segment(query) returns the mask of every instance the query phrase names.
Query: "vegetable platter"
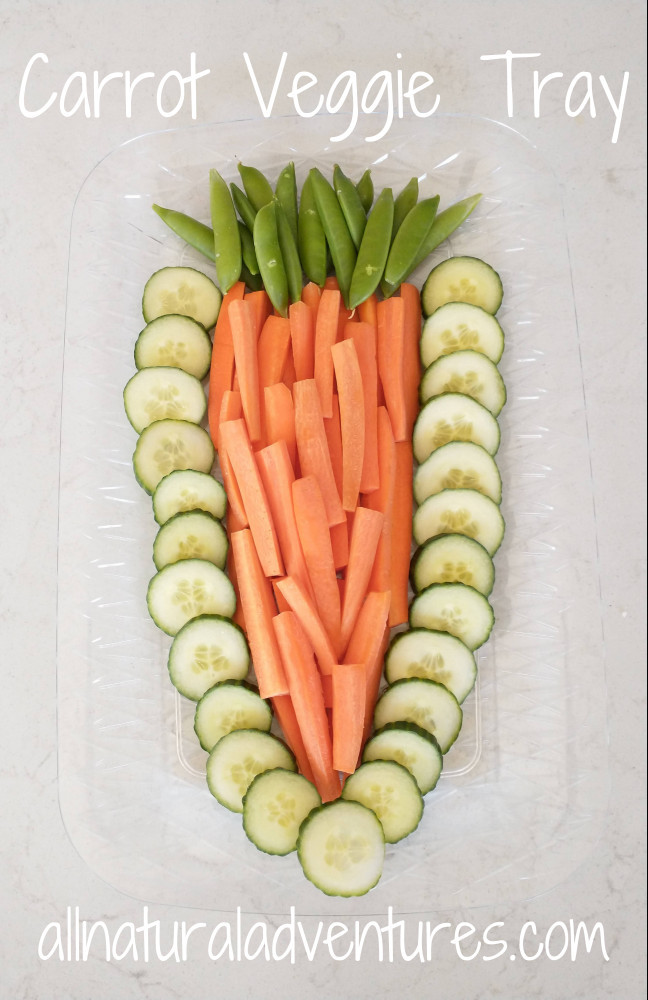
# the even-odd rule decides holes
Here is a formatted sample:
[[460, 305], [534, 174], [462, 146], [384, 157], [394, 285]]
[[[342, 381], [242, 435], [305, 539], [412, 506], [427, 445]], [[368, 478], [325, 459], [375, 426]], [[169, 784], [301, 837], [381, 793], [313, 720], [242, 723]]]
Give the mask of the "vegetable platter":
[[[148, 136], [116, 151], [90, 175], [75, 210], [70, 274], [62, 451], [59, 657], [61, 802], [73, 839], [91, 865], [113, 883], [143, 898], [280, 912], [301, 902], [324, 912], [368, 912], [384, 904], [412, 910], [459, 895], [471, 901], [485, 897], [485, 885], [503, 884], [512, 898], [519, 893], [519, 876], [543, 881], [569, 866], [589, 834], [565, 839], [551, 859], [527, 846], [582, 809], [597, 809], [596, 783], [589, 780], [585, 755], [569, 775], [563, 766], [566, 712], [578, 730], [597, 716], [597, 685], [573, 702], [585, 653], [586, 592], [569, 577], [574, 549], [591, 560], [586, 450], [577, 345], [556, 207], [544, 192], [534, 208], [530, 187], [546, 190], [547, 177], [526, 143], [491, 123], [440, 118], [433, 142], [420, 134], [421, 122], [385, 143], [342, 149], [326, 140], [324, 120], [298, 142], [293, 121], [275, 135], [260, 121]], [[335, 163], [356, 181], [370, 165], [377, 198], [385, 188], [397, 193], [416, 175], [420, 202], [440, 194], [440, 209], [480, 191], [484, 196], [465, 226], [406, 277], [418, 289], [435, 266], [453, 257], [476, 257], [489, 263], [502, 277], [506, 297], [497, 317], [507, 337], [504, 354], [492, 359], [508, 391], [506, 406], [496, 384], [490, 404], [502, 436], [496, 464], [505, 488], [485, 501], [503, 512], [507, 539], [496, 557], [495, 587], [485, 559], [483, 588], [498, 624], [489, 642], [474, 641], [479, 683], [464, 678], [462, 733], [444, 758], [443, 775], [434, 790], [426, 791], [424, 812], [386, 833], [382, 879], [367, 895], [341, 900], [345, 886], [329, 898], [305, 881], [295, 852], [277, 858], [252, 845], [266, 834], [254, 829], [259, 812], [250, 806], [243, 833], [240, 814], [221, 807], [207, 791], [205, 769], [215, 716], [209, 703], [197, 714], [195, 693], [175, 694], [166, 665], [173, 638], [153, 625], [145, 603], [150, 579], [164, 577], [179, 515], [164, 532], [152, 515], [150, 498], [134, 481], [132, 459], [135, 443], [148, 433], [136, 413], [132, 429], [113, 405], [135, 372], [132, 349], [145, 322], [137, 320], [143, 288], [153, 272], [181, 266], [197, 269], [218, 282], [212, 262], [183, 243], [151, 210], [151, 204], [179, 209], [210, 224], [205, 182], [212, 167], [228, 183], [241, 181], [237, 163], [257, 166], [274, 184], [287, 163], [294, 163], [299, 190], [313, 167], [331, 181]], [[412, 568], [415, 590], [437, 558], [423, 545], [434, 528], [434, 499], [423, 497], [431, 470], [415, 479], [418, 556]], [[232, 678], [210, 699], [232, 698], [256, 711], [253, 740], [285, 737], [244, 682], [244, 655]], [[281, 620], [289, 626], [281, 641], [300, 645], [292, 629], [295, 573], [289, 573]], [[215, 513], [203, 518], [216, 564], [228, 557]], [[398, 645], [387, 661], [392, 692], [412, 682], [398, 676]], [[295, 774], [295, 762], [280, 743], [277, 776]], [[426, 363], [427, 393], [436, 406], [438, 373]], [[481, 849], [463, 851], [451, 876], [452, 843], [458, 840]], [[579, 528], [567, 530], [568, 511], [581, 501]], [[571, 398], [569, 434], [564, 432], [560, 409]], [[377, 299], [395, 302], [384, 275]], [[240, 434], [241, 414], [226, 422], [226, 433]], [[195, 426], [208, 425], [195, 395]], [[583, 474], [564, 478], [557, 474], [562, 464]], [[272, 304], [278, 318], [295, 298]], [[339, 294], [342, 301], [351, 293], [351, 271]], [[548, 347], [557, 347], [560, 329], [560, 367]], [[315, 503], [309, 494], [301, 504], [307, 514]], [[494, 553], [501, 538], [482, 539]], [[503, 781], [501, 762], [517, 776]], [[410, 621], [412, 639], [425, 624]], [[505, 874], [499, 874], [503, 857], [512, 858]], [[548, 312], [557, 331], [543, 329]], [[576, 667], [570, 654], [583, 643]], [[244, 528], [235, 544], [250, 542]], [[551, 306], [542, 294], [551, 282]], [[349, 804], [357, 797], [349, 777]]]

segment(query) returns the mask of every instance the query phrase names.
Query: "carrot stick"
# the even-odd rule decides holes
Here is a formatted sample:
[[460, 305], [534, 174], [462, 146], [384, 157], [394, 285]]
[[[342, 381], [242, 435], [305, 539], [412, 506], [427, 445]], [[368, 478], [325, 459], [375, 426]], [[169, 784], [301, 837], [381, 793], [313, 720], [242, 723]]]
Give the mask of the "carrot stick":
[[289, 308], [289, 320], [292, 349], [295, 371], [297, 380], [314, 378], [315, 326], [315, 311], [304, 301], [292, 303]]
[[364, 726], [366, 691], [365, 663], [345, 664], [334, 665], [332, 680], [332, 703], [333, 765], [336, 770], [349, 774], [356, 770], [361, 751]]
[[[248, 521], [241, 494], [226, 446], [220, 438], [219, 433], [219, 446], [218, 457], [228, 501], [228, 526], [230, 530], [235, 530], [234, 523], [237, 528], [248, 527]], [[232, 390], [226, 390], [222, 399], [219, 426], [227, 421], [240, 418], [242, 414], [242, 407], [240, 393]]]
[[343, 476], [342, 505], [345, 511], [353, 511], [357, 506], [364, 459], [364, 436], [365, 428], [363, 383], [354, 340], [348, 339], [335, 343], [331, 349], [338, 390], [342, 444]]
[[421, 375], [420, 352], [419, 347], [421, 332], [421, 304], [419, 290], [413, 285], [404, 281], [400, 287], [400, 295], [405, 304], [404, 333], [403, 378], [407, 419], [407, 435], [411, 436], [413, 425], [418, 413], [419, 405], [418, 391]]
[[288, 608], [295, 614], [309, 641], [314, 651], [320, 670], [323, 674], [331, 674], [337, 661], [335, 651], [328, 635], [322, 623], [314, 602], [298, 579], [290, 576], [276, 580], [276, 589], [281, 595]]
[[354, 516], [353, 529], [351, 534], [348, 565], [345, 576], [344, 598], [342, 606], [340, 635], [341, 649], [346, 650], [361, 607], [366, 594], [369, 580], [384, 519], [381, 512], [358, 506]]
[[338, 332], [338, 323], [341, 305], [341, 295], [338, 289], [331, 288], [325, 288], [321, 296], [315, 324], [314, 378], [317, 385], [323, 417], [331, 417], [333, 386], [333, 363], [331, 355], [331, 347], [336, 343]]
[[287, 573], [298, 580], [310, 596], [312, 596], [311, 584], [297, 527], [294, 511], [292, 489], [295, 477], [285, 440], [279, 440], [256, 453], [256, 459], [268, 500], [280, 547]]
[[229, 311], [237, 376], [239, 380], [243, 410], [249, 436], [252, 442], [260, 441], [262, 437], [262, 416], [259, 386], [259, 376], [257, 344], [254, 315], [248, 299], [232, 302]]
[[290, 389], [282, 382], [264, 388], [265, 431], [267, 443], [271, 444], [281, 440], [285, 441], [292, 466], [295, 470], [297, 458], [297, 450], [295, 432], [295, 419], [293, 399]]
[[326, 277], [323, 290], [335, 290], [339, 291], [339, 283], [337, 278], [334, 274]]
[[343, 479], [343, 464], [342, 441], [339, 402], [338, 394], [334, 393], [332, 399], [332, 412], [330, 418], [324, 418], [324, 427], [334, 477], [339, 497], [342, 495]]
[[403, 357], [405, 330], [405, 304], [404, 299], [395, 296], [377, 303], [377, 349], [378, 369], [386, 403], [392, 424], [395, 441], [402, 441], [408, 437], [403, 374]]
[[396, 442], [396, 466], [394, 496], [392, 508], [392, 533], [391, 576], [392, 601], [389, 617], [390, 628], [408, 621], [408, 597], [409, 573], [412, 539], [412, 527], [413, 495], [412, 491], [413, 459], [411, 441]]
[[246, 292], [244, 297], [246, 302], [250, 305], [252, 311], [254, 330], [258, 339], [265, 321], [272, 312], [272, 304], [265, 290]]
[[223, 393], [231, 389], [234, 369], [234, 353], [230, 322], [228, 312], [230, 303], [243, 297], [245, 286], [244, 282], [238, 282], [224, 295], [215, 328], [209, 377], [208, 412], [208, 421], [211, 437], [215, 448], [218, 449], [218, 430]]
[[290, 349], [287, 357], [283, 375], [283, 382], [291, 391], [295, 381], [297, 381], [292, 349]]
[[294, 754], [300, 771], [310, 782], [315, 783], [313, 774], [304, 745], [297, 719], [290, 695], [278, 695], [272, 699], [272, 707], [287, 743]]
[[315, 282], [309, 282], [302, 288], [302, 301], [306, 303], [316, 314], [321, 294], [321, 289]]
[[289, 351], [291, 334], [289, 321], [279, 316], [270, 315], [266, 320], [259, 336], [257, 348], [259, 377], [260, 389], [281, 382]]
[[377, 431], [377, 395], [378, 383], [376, 349], [376, 330], [371, 324], [360, 321], [346, 324], [344, 333], [345, 339], [352, 339], [355, 345], [361, 374], [364, 399], [365, 432], [364, 437], [364, 455], [360, 491], [366, 494], [378, 489], [379, 481]]
[[377, 327], [377, 295], [374, 293], [358, 306], [357, 309], [360, 321], [368, 323], [376, 329]]
[[341, 523], [330, 527], [330, 535], [335, 567], [336, 570], [344, 569], [348, 564], [349, 552], [349, 533], [347, 523]]
[[278, 613], [292, 610], [290, 606], [283, 595], [278, 588], [278, 583], [281, 578], [272, 578], [271, 583], [274, 597]]
[[292, 491], [295, 518], [307, 569], [316, 603], [322, 623], [332, 642], [334, 649], [338, 649], [340, 634], [340, 600], [330, 536], [322, 495], [317, 480], [310, 475], [294, 481]]
[[333, 703], [333, 679], [332, 675], [322, 674], [321, 679], [325, 707], [328, 709], [332, 709]]
[[[245, 618], [242, 605], [234, 556], [231, 544], [228, 549], [226, 566], [227, 574], [234, 589], [236, 598], [236, 609], [232, 619], [241, 628], [245, 631]], [[228, 537], [231, 537], [232, 529], [228, 523]]]
[[244, 420], [240, 419], [222, 423], [220, 429], [221, 440], [224, 442], [240, 491], [250, 528], [264, 573], [268, 577], [284, 575], [284, 568], [278, 541], [266, 493], [261, 478]]
[[369, 589], [382, 591], [391, 589], [391, 559], [393, 520], [393, 505], [396, 477], [396, 446], [394, 441], [390, 419], [385, 407], [380, 407], [377, 412], [378, 421], [379, 468], [380, 474], [380, 488], [366, 498], [366, 505], [372, 509], [380, 511], [384, 514], [382, 529], [369, 582]]
[[272, 620], [290, 689], [290, 694], [304, 744], [315, 779], [315, 783], [323, 801], [331, 801], [340, 795], [340, 778], [333, 768], [331, 742], [321, 682], [311, 647], [295, 615], [289, 611], [278, 615]]
[[250, 528], [232, 533], [231, 540], [247, 633], [255, 672], [261, 697], [266, 698], [288, 693], [288, 685], [272, 624], [276, 608], [271, 584], [264, 574], [258, 556]]
[[390, 603], [390, 592], [369, 592], [360, 611], [354, 631], [343, 661], [351, 663], [361, 662], [365, 664], [366, 691], [364, 721], [364, 739], [368, 735], [382, 674], [383, 656], [389, 634], [387, 621]]
[[314, 476], [318, 481], [324, 502], [329, 526], [345, 522], [345, 515], [335, 481], [324, 425], [317, 386], [314, 380], [301, 380], [293, 384], [293, 395], [295, 410], [295, 425], [297, 448], [301, 472], [303, 476]]

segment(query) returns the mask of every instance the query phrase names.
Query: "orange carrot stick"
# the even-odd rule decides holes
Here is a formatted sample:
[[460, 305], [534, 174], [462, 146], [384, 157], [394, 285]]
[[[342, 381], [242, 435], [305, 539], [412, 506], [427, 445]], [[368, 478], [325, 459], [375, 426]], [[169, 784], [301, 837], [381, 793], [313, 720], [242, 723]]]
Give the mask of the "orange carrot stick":
[[316, 314], [322, 290], [315, 282], [309, 282], [302, 288], [302, 301], [306, 303]]
[[341, 295], [338, 289], [331, 288], [325, 288], [321, 296], [315, 324], [314, 378], [317, 385], [323, 417], [331, 417], [331, 412], [334, 375], [331, 347], [336, 343], [338, 332], [338, 326], [341, 304]]
[[337, 659], [333, 646], [320, 618], [314, 602], [298, 579], [290, 576], [276, 580], [276, 589], [282, 596], [289, 609], [295, 614], [308, 639], [314, 651], [320, 670], [323, 674], [331, 674]]
[[290, 324], [288, 320], [278, 316], [270, 315], [266, 320], [259, 336], [257, 348], [258, 358], [259, 382], [261, 389], [280, 382], [284, 371], [290, 346]]
[[418, 289], [412, 284], [406, 282], [400, 285], [400, 295], [405, 304], [404, 331], [403, 379], [407, 420], [407, 435], [411, 436], [413, 425], [418, 413], [419, 405], [418, 391], [421, 375], [420, 352], [419, 347], [421, 332], [421, 321], [422, 317], [420, 295]]
[[378, 303], [377, 312], [378, 323], [377, 330], [377, 351], [378, 369], [387, 408], [391, 420], [395, 441], [405, 440], [408, 436], [403, 375], [403, 358], [405, 331], [405, 304], [402, 298], [394, 296]]
[[304, 301], [291, 303], [289, 310], [289, 320], [292, 349], [296, 377], [298, 380], [314, 378], [315, 328], [315, 311]]
[[335, 567], [336, 570], [342, 570], [347, 566], [349, 555], [349, 531], [347, 523], [341, 523], [330, 527], [330, 535]]
[[348, 663], [362, 662], [365, 666], [366, 688], [364, 726], [364, 739], [368, 735], [382, 675], [383, 655], [389, 635], [389, 630], [387, 622], [390, 603], [390, 592], [369, 592], [360, 611], [355, 628], [344, 659]]
[[283, 375], [283, 382], [292, 392], [292, 388], [296, 380], [296, 375], [292, 349], [290, 349], [288, 353]]
[[408, 598], [409, 574], [412, 540], [412, 527], [413, 495], [412, 491], [413, 459], [411, 441], [396, 442], [396, 466], [394, 496], [392, 508], [392, 533], [391, 576], [392, 601], [389, 617], [390, 628], [408, 621]]
[[245, 298], [252, 310], [254, 330], [258, 339], [265, 321], [272, 312], [272, 304], [265, 290], [245, 292]]
[[333, 765], [336, 770], [349, 774], [355, 772], [361, 751], [364, 726], [366, 691], [365, 663], [345, 664], [334, 665], [332, 679], [332, 723]]
[[377, 295], [374, 293], [358, 306], [357, 309], [360, 321], [368, 323], [376, 329], [377, 327]]
[[285, 441], [279, 440], [256, 453], [256, 459], [268, 500], [280, 547], [287, 573], [298, 580], [310, 596], [312, 596], [310, 579], [303, 552], [294, 513], [292, 489], [295, 477]]
[[278, 614], [292, 609], [278, 588], [278, 583], [281, 578], [272, 578], [271, 583]]
[[328, 709], [332, 709], [333, 703], [333, 680], [332, 675], [323, 674], [321, 678], [325, 707]]
[[339, 402], [338, 394], [334, 393], [332, 399], [332, 412], [330, 418], [324, 418], [324, 426], [333, 473], [338, 493], [342, 497], [343, 477], [343, 464], [342, 441]]
[[380, 475], [380, 488], [366, 498], [366, 506], [382, 512], [384, 516], [382, 529], [369, 582], [369, 590], [385, 591], [391, 589], [391, 558], [393, 523], [393, 505], [396, 477], [396, 445], [394, 441], [390, 419], [385, 407], [380, 407], [377, 412], [378, 420], [379, 467]]
[[283, 575], [284, 568], [278, 541], [265, 490], [261, 478], [244, 420], [240, 419], [221, 423], [220, 434], [232, 465], [261, 565], [266, 576], [270, 577]]
[[319, 484], [324, 502], [329, 526], [345, 522], [345, 515], [335, 481], [324, 425], [318, 391], [314, 380], [301, 380], [293, 384], [293, 395], [295, 410], [295, 425], [297, 448], [301, 472], [303, 476], [314, 476]]
[[340, 600], [330, 536], [323, 499], [317, 480], [310, 475], [294, 481], [292, 488], [293, 504], [298, 533], [316, 604], [321, 620], [334, 648], [338, 649], [340, 634]]
[[243, 410], [249, 436], [252, 442], [260, 441], [262, 437], [262, 416], [259, 383], [259, 375], [257, 345], [257, 334], [255, 329], [253, 312], [248, 299], [232, 302], [229, 311], [237, 376], [239, 381]]
[[304, 745], [297, 719], [290, 695], [278, 695], [272, 699], [272, 707], [287, 743], [294, 754], [300, 771], [310, 782], [315, 783], [313, 774]]
[[316, 785], [323, 801], [331, 801], [340, 795], [340, 778], [333, 768], [331, 742], [321, 682], [311, 647], [295, 615], [288, 611], [277, 616], [272, 620], [290, 689], [290, 694], [304, 744], [315, 779]]
[[364, 459], [364, 437], [365, 427], [363, 382], [354, 340], [348, 339], [335, 343], [331, 349], [338, 390], [342, 444], [343, 477], [342, 504], [345, 511], [353, 511], [357, 505]]
[[211, 437], [215, 448], [218, 449], [218, 428], [223, 394], [232, 388], [234, 365], [234, 353], [230, 322], [228, 312], [230, 303], [243, 297], [245, 286], [244, 282], [238, 282], [224, 295], [215, 328], [209, 377], [208, 412], [208, 420]]
[[272, 624], [272, 619], [276, 609], [271, 583], [264, 575], [250, 529], [244, 529], [231, 534], [232, 546], [252, 659], [261, 697], [266, 698], [288, 693], [288, 685]]
[[354, 516], [353, 529], [351, 534], [348, 565], [345, 576], [344, 597], [342, 608], [340, 633], [341, 649], [346, 650], [361, 607], [367, 592], [367, 588], [383, 523], [383, 516], [381, 512], [358, 506]]
[[[219, 433], [219, 445], [218, 458], [228, 501], [228, 523], [229, 531], [233, 530], [248, 526], [248, 521], [241, 494], [226, 446], [220, 438]], [[240, 393], [232, 390], [226, 390], [222, 398], [219, 425], [227, 421], [240, 418], [242, 414], [242, 407]]]
[[355, 344], [361, 374], [364, 399], [365, 432], [364, 439], [364, 456], [360, 489], [365, 495], [379, 488], [377, 429], [377, 395], [378, 383], [376, 349], [376, 330], [370, 323], [356, 322], [345, 325], [344, 339], [352, 339]]
[[285, 440], [293, 470], [297, 463], [297, 449], [295, 433], [295, 419], [293, 399], [290, 389], [282, 382], [264, 388], [265, 431], [267, 443], [271, 444], [281, 440]]

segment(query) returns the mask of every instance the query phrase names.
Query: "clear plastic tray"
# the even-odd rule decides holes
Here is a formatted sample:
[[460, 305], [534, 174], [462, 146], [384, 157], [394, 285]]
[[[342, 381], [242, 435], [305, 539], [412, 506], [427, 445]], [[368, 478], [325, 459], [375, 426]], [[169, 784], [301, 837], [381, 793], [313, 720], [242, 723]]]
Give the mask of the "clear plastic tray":
[[[474, 117], [450, 116], [403, 120], [381, 142], [365, 142], [361, 134], [341, 144], [329, 141], [340, 125], [328, 116], [223, 123], [142, 136], [115, 150], [96, 166], [79, 192], [72, 223], [65, 346], [60, 497], [58, 645], [59, 781], [62, 813], [72, 841], [93, 870], [116, 888], [145, 901], [224, 910], [275, 912], [374, 914], [392, 905], [399, 913], [518, 900], [543, 892], [569, 875], [597, 841], [607, 802], [607, 760], [602, 637], [587, 429], [568, 253], [557, 181], [532, 146], [508, 127]], [[153, 201], [208, 217], [207, 174], [211, 165], [235, 180], [237, 161], [256, 164], [273, 176], [291, 158], [301, 180], [312, 163], [329, 171], [338, 160], [353, 177], [370, 165], [377, 187], [391, 184], [396, 192], [416, 173], [423, 194], [441, 193], [442, 206], [478, 190], [485, 196], [470, 221], [434, 259], [463, 252], [487, 259], [502, 275], [506, 295], [499, 315], [507, 337], [501, 367], [508, 389], [498, 461], [504, 482], [505, 542], [496, 557], [495, 630], [479, 654], [479, 687], [465, 704], [466, 722], [416, 833], [387, 850], [383, 880], [366, 898], [329, 900], [304, 879], [295, 856], [281, 859], [262, 855], [245, 839], [240, 820], [210, 797], [204, 779], [204, 757], [192, 733], [192, 705], [176, 696], [166, 673], [167, 638], [151, 623], [145, 602], [155, 527], [149, 498], [135, 483], [130, 461], [136, 438], [123, 413], [122, 388], [134, 371], [133, 346], [141, 326], [141, 292], [149, 273], [166, 264], [193, 263], [209, 272], [209, 263], [181, 245], [149, 208]]]

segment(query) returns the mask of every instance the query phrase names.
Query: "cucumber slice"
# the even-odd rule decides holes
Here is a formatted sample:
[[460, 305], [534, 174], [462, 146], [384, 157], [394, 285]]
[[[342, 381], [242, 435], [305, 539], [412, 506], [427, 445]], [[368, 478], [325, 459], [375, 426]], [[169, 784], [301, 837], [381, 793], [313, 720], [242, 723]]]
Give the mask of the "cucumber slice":
[[483, 354], [473, 350], [462, 350], [439, 358], [430, 365], [423, 374], [419, 389], [420, 401], [424, 404], [429, 399], [447, 392], [463, 393], [475, 399], [489, 410], [495, 417], [499, 414], [506, 401], [506, 389], [502, 378], [495, 364]]
[[155, 519], [161, 526], [177, 513], [193, 510], [203, 510], [220, 520], [225, 516], [227, 505], [226, 493], [223, 485], [210, 474], [191, 470], [177, 470], [170, 473], [160, 481], [153, 495], [153, 511]]
[[202, 427], [187, 421], [164, 419], [153, 423], [144, 429], [138, 440], [133, 457], [133, 464], [135, 475], [139, 483], [148, 493], [152, 494], [161, 480], [174, 470], [194, 469], [206, 473], [210, 471], [214, 460], [214, 448], [208, 433]]
[[206, 397], [201, 381], [177, 367], [149, 367], [141, 370], [128, 381], [123, 394], [126, 414], [132, 426], [139, 433], [152, 422], [166, 418], [182, 419], [198, 424], [204, 417], [206, 410]]
[[244, 680], [250, 668], [250, 655], [247, 641], [241, 628], [229, 619], [218, 615], [202, 615], [189, 621], [177, 632], [169, 651], [168, 668], [171, 681], [181, 695], [196, 702], [218, 682], [226, 680]]
[[442, 772], [443, 756], [436, 738], [429, 732], [413, 723], [402, 722], [387, 724], [375, 733], [365, 745], [362, 758], [363, 762], [377, 760], [393, 760], [407, 768], [416, 781], [422, 796], [434, 789]]
[[413, 628], [396, 635], [390, 644], [385, 657], [385, 675], [389, 685], [407, 677], [418, 677], [436, 681], [447, 687], [461, 704], [473, 688], [476, 680], [477, 668], [474, 654], [459, 638], [446, 632], [436, 631], [424, 628]]
[[377, 702], [374, 714], [375, 725], [378, 730], [390, 722], [411, 722], [430, 732], [436, 739], [443, 754], [447, 752], [455, 741], [461, 728], [463, 717], [462, 710], [456, 698], [444, 685], [432, 680], [420, 678], [408, 678], [397, 681], [385, 690]]
[[358, 802], [337, 799], [311, 811], [300, 827], [297, 845], [298, 857], [306, 878], [327, 895], [347, 897], [363, 895], [376, 885], [382, 874], [385, 848], [383, 828], [374, 812]]
[[147, 594], [147, 606], [152, 619], [161, 630], [173, 637], [191, 619], [207, 614], [213, 614], [231, 618], [236, 608], [235, 591], [227, 575], [211, 562], [197, 559], [188, 559], [170, 565], [159, 571], [149, 582]]
[[488, 496], [499, 505], [502, 495], [502, 483], [500, 473], [492, 456], [481, 446], [471, 442], [455, 441], [442, 446], [431, 453], [425, 461], [414, 470], [413, 490], [416, 503], [420, 505], [429, 496], [447, 489], [463, 488], [476, 490]]
[[163, 315], [186, 315], [197, 321], [207, 330], [215, 325], [222, 299], [221, 292], [210, 278], [195, 268], [181, 266], [160, 268], [149, 278], [145, 286], [142, 299], [142, 310], [144, 318], [147, 323]]
[[423, 590], [415, 597], [410, 606], [409, 623], [412, 628], [422, 628], [447, 632], [459, 638], [470, 650], [474, 650], [480, 646], [489, 638], [494, 622], [494, 612], [486, 597], [473, 588], [460, 583], [433, 584]]
[[152, 321], [141, 331], [135, 345], [134, 355], [136, 367], [140, 369], [162, 366], [179, 368], [201, 380], [205, 378], [210, 368], [212, 345], [209, 335], [202, 325], [188, 316], [172, 314], [160, 317]]
[[219, 740], [208, 757], [206, 768], [206, 775], [208, 787], [213, 796], [223, 805], [230, 810], [237, 813], [243, 813], [243, 799], [252, 781], [258, 774], [277, 768], [282, 768], [289, 771], [297, 771], [293, 755], [282, 741], [269, 733], [254, 729], [250, 730], [238, 729], [229, 733]]
[[344, 801], [357, 801], [367, 806], [376, 814], [382, 826], [386, 843], [395, 843], [412, 833], [418, 826], [423, 814], [424, 802], [417, 782], [407, 768], [393, 760], [373, 760], [362, 764], [355, 772], [347, 777], [341, 794]]
[[167, 565], [189, 558], [206, 559], [222, 569], [226, 566], [228, 547], [228, 539], [226, 531], [220, 521], [204, 511], [190, 511], [176, 514], [159, 529], [153, 544], [153, 560], [158, 571]]
[[452, 441], [468, 441], [482, 446], [492, 455], [496, 454], [500, 441], [500, 430], [496, 419], [488, 409], [470, 397], [459, 393], [444, 393], [428, 401], [420, 411], [413, 428], [413, 445], [414, 455], [418, 463], [422, 463], [435, 450]]
[[272, 722], [272, 713], [269, 703], [259, 696], [258, 691], [243, 681], [228, 681], [218, 682], [204, 694], [197, 704], [194, 717], [194, 730], [202, 748], [210, 753], [221, 738], [234, 730], [255, 730], [269, 732]]
[[320, 796], [313, 784], [300, 774], [280, 768], [276, 768], [257, 775], [248, 788], [243, 800], [243, 827], [246, 834], [259, 850], [272, 855], [287, 855], [296, 849], [300, 826], [309, 813], [322, 804]]
[[478, 305], [460, 302], [449, 302], [434, 311], [424, 322], [420, 342], [420, 351], [422, 364], [425, 369], [439, 357], [461, 350], [469, 349], [482, 353], [496, 364], [500, 361], [504, 348], [504, 333], [497, 319]]
[[418, 546], [437, 535], [450, 534], [460, 534], [473, 538], [485, 548], [490, 556], [495, 553], [503, 539], [505, 527], [504, 521], [500, 508], [493, 500], [476, 490], [458, 489], [454, 490], [444, 490], [427, 498], [415, 511], [413, 519], [413, 536]]
[[503, 287], [499, 274], [488, 264], [479, 258], [468, 256], [455, 256], [445, 260], [432, 269], [422, 288], [421, 295], [421, 304], [425, 316], [429, 316], [438, 308], [449, 302], [463, 302], [479, 306], [489, 313], [494, 315], [500, 307], [503, 296]]
[[434, 583], [461, 582], [474, 587], [487, 597], [491, 593], [494, 583], [494, 568], [492, 559], [481, 543], [463, 534], [448, 534], [434, 537], [425, 542], [417, 552], [412, 562], [411, 575], [413, 589], [417, 592]]

